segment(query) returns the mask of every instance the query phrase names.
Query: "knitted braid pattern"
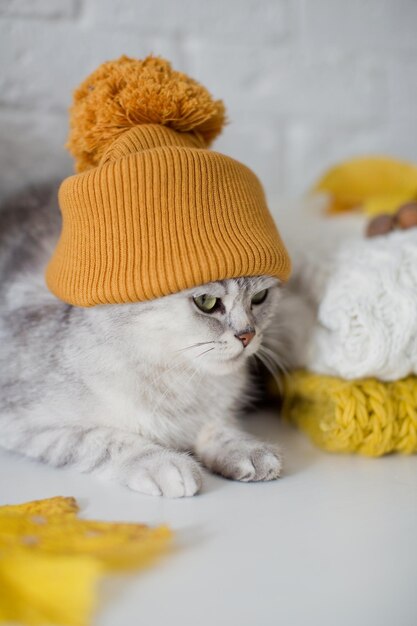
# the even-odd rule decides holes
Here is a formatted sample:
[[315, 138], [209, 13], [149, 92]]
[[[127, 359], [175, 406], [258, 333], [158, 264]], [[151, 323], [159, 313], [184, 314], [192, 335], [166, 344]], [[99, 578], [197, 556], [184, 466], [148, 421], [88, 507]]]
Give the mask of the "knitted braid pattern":
[[372, 457], [376, 457], [393, 452], [408, 454], [417, 453], [417, 377], [411, 376], [394, 382], [384, 382], [372, 378], [350, 381], [334, 377], [313, 374], [303, 370], [298, 370], [291, 375], [286, 384], [286, 390], [283, 410], [285, 417], [307, 433], [314, 442], [324, 449], [334, 452], [353, 452]]

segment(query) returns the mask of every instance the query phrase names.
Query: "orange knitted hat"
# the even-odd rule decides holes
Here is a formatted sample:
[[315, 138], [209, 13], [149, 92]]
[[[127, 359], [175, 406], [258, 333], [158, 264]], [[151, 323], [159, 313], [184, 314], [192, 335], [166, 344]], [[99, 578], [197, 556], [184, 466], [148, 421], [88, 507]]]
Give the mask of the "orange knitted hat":
[[285, 281], [290, 271], [289, 257], [266, 205], [262, 187], [253, 172], [237, 161], [208, 149], [211, 142], [221, 131], [225, 116], [223, 102], [213, 100], [205, 88], [185, 75], [173, 70], [167, 61], [151, 56], [142, 61], [122, 57], [116, 61], [105, 63], [89, 76], [75, 92], [72, 109], [68, 147], [76, 159], [78, 173], [64, 180], [58, 193], [63, 220], [61, 236], [47, 269], [47, 285], [56, 296], [69, 303], [81, 306], [144, 301], [156, 298], [212, 281], [241, 276], [271, 275]]

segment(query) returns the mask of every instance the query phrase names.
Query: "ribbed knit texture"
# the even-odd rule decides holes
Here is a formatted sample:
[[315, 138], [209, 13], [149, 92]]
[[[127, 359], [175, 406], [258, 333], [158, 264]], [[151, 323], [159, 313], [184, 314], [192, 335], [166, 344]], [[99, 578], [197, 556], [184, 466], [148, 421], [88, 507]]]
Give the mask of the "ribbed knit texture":
[[266, 205], [263, 190], [256, 176], [246, 167], [233, 159], [204, 148], [202, 141], [196, 133], [180, 133], [159, 125], [147, 124], [132, 128], [115, 141], [104, 154], [99, 166], [66, 179], [60, 187], [59, 198], [63, 219], [62, 233], [56, 249], [47, 269], [47, 283], [52, 292], [64, 301], [79, 306], [144, 301], [156, 298], [212, 281], [241, 276], [270, 275], [285, 281], [289, 275], [291, 262]]

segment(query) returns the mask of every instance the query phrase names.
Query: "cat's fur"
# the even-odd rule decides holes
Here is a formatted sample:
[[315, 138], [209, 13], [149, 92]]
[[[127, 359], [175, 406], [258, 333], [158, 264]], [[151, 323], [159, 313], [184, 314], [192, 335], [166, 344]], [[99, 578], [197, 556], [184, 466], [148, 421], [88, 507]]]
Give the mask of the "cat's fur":
[[[3, 447], [57, 466], [72, 465], [83, 471], [103, 475], [142, 493], [172, 496], [189, 496], [197, 492], [201, 484], [200, 464], [229, 478], [246, 481], [267, 480], [279, 477], [282, 459], [274, 448], [258, 441], [239, 429], [236, 417], [251, 388], [249, 363], [256, 351], [267, 360], [275, 357], [268, 346], [267, 334], [280, 297], [279, 281], [266, 277], [244, 278], [222, 281], [148, 302], [80, 308], [70, 306], [56, 299], [45, 287], [43, 272], [59, 233], [60, 219], [54, 186], [34, 188], [11, 201], [0, 212], [0, 443]], [[198, 310], [191, 297], [208, 292], [222, 299], [224, 310], [208, 315]], [[235, 334], [253, 326], [257, 335], [245, 349]], [[265, 288], [270, 288], [264, 304], [251, 307], [251, 296]]]

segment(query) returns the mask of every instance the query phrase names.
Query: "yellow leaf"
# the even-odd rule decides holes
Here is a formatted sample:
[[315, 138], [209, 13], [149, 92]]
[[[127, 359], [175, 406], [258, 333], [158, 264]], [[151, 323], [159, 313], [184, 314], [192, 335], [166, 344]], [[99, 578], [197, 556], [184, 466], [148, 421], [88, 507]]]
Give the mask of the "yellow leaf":
[[[315, 185], [314, 190], [329, 195], [329, 211], [336, 212], [364, 207], [371, 211], [376, 211], [378, 206], [386, 206], [388, 211], [395, 211], [401, 204], [417, 198], [417, 166], [410, 163], [386, 157], [379, 156], [356, 158], [342, 163], [330, 169]], [[392, 208], [395, 202], [399, 203], [396, 207]]]
[[78, 514], [79, 508], [75, 498], [71, 497], [66, 497], [59, 496], [41, 500], [37, 500], [15, 505], [5, 505], [0, 507], [0, 514], [11, 513], [17, 513], [37, 515], [44, 515], [48, 516], [53, 515], [67, 514], [74, 515]]
[[403, 205], [414, 200], [415, 199], [408, 194], [404, 193], [399, 193], [390, 195], [380, 196], [376, 195], [364, 201], [362, 205], [362, 209], [365, 214], [372, 216], [378, 215], [382, 213], [393, 214]]
[[95, 602], [95, 589], [102, 570], [98, 562], [88, 557], [66, 557], [16, 551], [0, 558], [0, 622], [14, 622], [37, 626], [48, 624], [67, 626], [86, 626], [90, 621]]
[[[17, 619], [26, 624], [63, 624], [73, 626], [85, 624], [94, 601], [95, 584], [100, 575], [106, 571], [125, 569], [146, 565], [159, 553], [167, 547], [171, 537], [171, 531], [165, 526], [151, 528], [142, 524], [105, 522], [84, 520], [77, 517], [78, 506], [74, 498], [53, 498], [17, 505], [0, 507], [0, 622]], [[55, 620], [59, 613], [60, 621]]]

